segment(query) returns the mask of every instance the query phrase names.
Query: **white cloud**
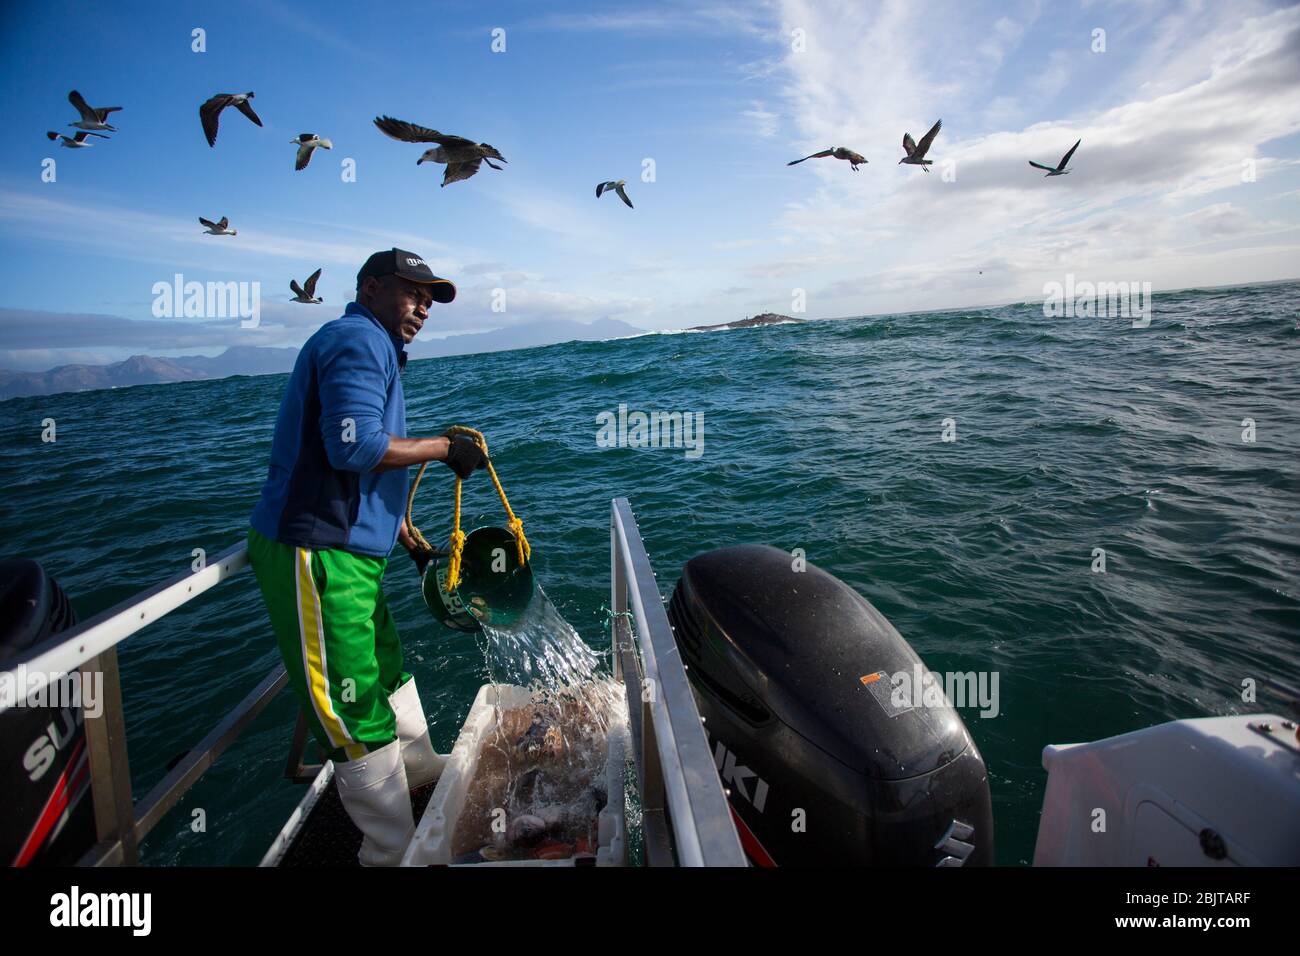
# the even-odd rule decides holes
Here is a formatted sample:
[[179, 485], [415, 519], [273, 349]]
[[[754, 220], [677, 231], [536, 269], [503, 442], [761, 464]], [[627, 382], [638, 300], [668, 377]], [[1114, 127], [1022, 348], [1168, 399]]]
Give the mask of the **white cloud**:
[[[1166, 45], [1178, 83], [1155, 82], [1161, 65], [1146, 58], [1133, 72], [1148, 78], [1146, 87], [1083, 113], [992, 132], [973, 131], [953, 103], [980, 104], [976, 117], [1010, 119], [1040, 95], [1031, 85], [1018, 97], [991, 98], [993, 62], [1023, 36], [1007, 23], [984, 24], [956, 13], [938, 31], [928, 8], [893, 0], [866, 8], [788, 0], [783, 19], [805, 24], [811, 38], [808, 53], [786, 55], [786, 102], [802, 145], [844, 143], [873, 159], [868, 177], [848, 177], [833, 163], [818, 168], [813, 193], [775, 215], [775, 232], [803, 253], [748, 264], [746, 275], [778, 275], [810, 287], [809, 311], [818, 314], [943, 307], [973, 302], [1009, 301], [1039, 286], [1044, 271], [1145, 269], [1169, 285], [1198, 285], [1210, 253], [1187, 248], [1212, 236], [1219, 256], [1225, 248], [1287, 248], [1286, 224], [1262, 220], [1248, 207], [1255, 197], [1242, 182], [1242, 161], [1254, 157], [1260, 181], [1295, 162], [1268, 155], [1269, 143], [1300, 131], [1300, 6], [1242, 20], [1240, 10], [1205, 10], [1158, 29], [1158, 37], [1181, 36], [1181, 45]], [[903, 129], [918, 137], [938, 114], [946, 119], [931, 156], [937, 161], [930, 176], [910, 167], [894, 168]], [[1054, 162], [1080, 137], [1083, 141], [1067, 177], [1044, 179], [1026, 161]], [[1267, 268], [1284, 270], [1271, 278], [1296, 273], [1270, 251]], [[939, 175], [945, 160], [956, 163], [954, 183]], [[1060, 57], [1052, 86], [1068, 74], [1067, 59]], [[843, 63], [867, 63], [870, 71], [844, 70]], [[1213, 196], [1217, 201], [1198, 212], [1192, 206]], [[1106, 21], [1114, 24], [1121, 12], [1109, 10]], [[1239, 270], [1250, 256], [1233, 256]], [[958, 76], [961, 90], [947, 89]]]
[[536, 187], [511, 183], [491, 191], [487, 195], [510, 215], [523, 224], [543, 232], [598, 245], [608, 239], [608, 229], [602, 221], [592, 214], [590, 205], [579, 206], [576, 202], [559, 198], [556, 194], [539, 191]]
[[492, 322], [485, 321], [484, 325], [493, 324], [500, 326], [532, 321], [539, 318], [566, 318], [578, 321], [588, 321], [595, 318], [646, 315], [653, 309], [654, 300], [647, 297], [625, 296], [621, 297], [596, 294], [542, 289], [506, 288], [507, 313], [489, 313]]
[[779, 117], [773, 112], [766, 109], [763, 101], [753, 101], [750, 109], [742, 111], [741, 115], [752, 122], [754, 126], [754, 134], [762, 138], [771, 138], [777, 134], [779, 127]]
[[[240, 265], [240, 260], [262, 261], [267, 258], [302, 263], [336, 264], [356, 271], [373, 251], [398, 243], [424, 251], [434, 247], [426, 238], [307, 220], [294, 220], [308, 226], [328, 226], [330, 235], [350, 233], [355, 237], [331, 242], [283, 229], [273, 230], [254, 219], [229, 223], [239, 234], [233, 237], [208, 236], [194, 215], [169, 215], [139, 211], [104, 201], [79, 203], [75, 197], [58, 199], [5, 190], [0, 193], [0, 222], [4, 223], [7, 234], [52, 240], [87, 247], [122, 259], [211, 268], [216, 264]], [[454, 271], [459, 265], [458, 261], [425, 255], [432, 268]], [[132, 241], [124, 244], [122, 236], [130, 236]]]

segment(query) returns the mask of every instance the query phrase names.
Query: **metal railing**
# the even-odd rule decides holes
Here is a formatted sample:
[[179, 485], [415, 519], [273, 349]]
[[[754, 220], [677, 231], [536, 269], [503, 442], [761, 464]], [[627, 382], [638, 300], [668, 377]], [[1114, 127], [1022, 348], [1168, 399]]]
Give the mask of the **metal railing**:
[[[611, 503], [611, 625], [615, 677], [626, 684], [631, 738], [642, 805], [642, 828], [646, 862], [652, 866], [743, 866], [747, 863], [721, 783], [649, 559], [628, 500], [620, 497]], [[629, 615], [635, 623], [635, 632], [627, 625]]]
[[0, 712], [18, 705], [53, 682], [80, 669], [103, 674], [103, 698], [97, 714], [84, 716], [97, 842], [78, 860], [78, 865], [135, 865], [140, 842], [288, 681], [283, 664], [276, 667], [156, 784], [136, 807], [132, 789], [116, 648], [123, 640], [242, 570], [248, 563], [247, 546], [239, 544], [223, 552], [199, 572], [179, 574], [18, 655], [0, 675], [21, 690], [14, 701], [0, 700]]

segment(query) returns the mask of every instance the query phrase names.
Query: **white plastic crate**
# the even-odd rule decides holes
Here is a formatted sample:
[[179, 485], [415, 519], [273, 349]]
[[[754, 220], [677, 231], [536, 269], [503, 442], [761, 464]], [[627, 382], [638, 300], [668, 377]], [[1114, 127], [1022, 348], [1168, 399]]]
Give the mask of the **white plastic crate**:
[[[532, 694], [519, 686], [487, 684], [480, 688], [413, 838], [402, 860], [402, 866], [452, 865], [452, 839], [468, 795], [468, 788], [475, 775], [483, 744], [497, 724], [495, 711], [498, 700], [505, 711], [532, 704]], [[595, 857], [597, 866], [621, 866], [626, 864], [626, 825], [624, 809], [625, 724], [619, 723], [610, 728], [605, 770], [607, 801], [598, 818], [598, 845]], [[462, 866], [575, 866], [574, 858], [556, 860], [517, 860], [482, 862]]]

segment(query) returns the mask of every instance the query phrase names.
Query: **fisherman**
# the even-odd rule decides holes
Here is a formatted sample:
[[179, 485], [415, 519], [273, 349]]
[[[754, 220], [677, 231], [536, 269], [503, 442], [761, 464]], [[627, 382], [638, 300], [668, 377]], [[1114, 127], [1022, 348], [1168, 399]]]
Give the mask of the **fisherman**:
[[394, 543], [400, 540], [422, 571], [429, 555], [420, 552], [404, 522], [409, 465], [441, 460], [463, 480], [486, 463], [480, 446], [470, 436], [407, 438], [401, 372], [408, 358], [404, 347], [422, 329], [432, 302], [450, 303], [457, 293], [451, 281], [435, 276], [420, 256], [395, 248], [372, 255], [358, 272], [356, 296], [340, 317], [317, 330], [301, 349], [280, 405], [272, 444], [268, 476], [250, 520], [249, 555], [292, 686], [314, 735], [335, 765], [335, 777], [344, 808], [365, 837], [358, 857], [362, 865], [397, 865], [415, 829], [409, 790], [436, 779], [446, 761], [433, 750], [415, 682], [403, 666], [402, 648], [380, 584]]

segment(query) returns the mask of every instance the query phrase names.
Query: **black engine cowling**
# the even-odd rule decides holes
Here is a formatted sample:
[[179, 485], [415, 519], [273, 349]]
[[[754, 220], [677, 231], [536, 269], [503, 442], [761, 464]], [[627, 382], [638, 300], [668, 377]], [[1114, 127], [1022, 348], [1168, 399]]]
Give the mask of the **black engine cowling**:
[[[33, 706], [29, 703], [0, 713], [0, 799], [6, 811], [0, 815], [0, 863], [13, 866], [73, 864], [94, 843], [95, 830], [82, 711], [80, 706]], [[0, 670], [12, 670], [14, 657], [77, 623], [75, 613], [60, 586], [35, 561], [14, 558], [0, 560]], [[9, 688], [18, 697], [27, 688]]]
[[993, 863], [993, 824], [986, 764], [956, 711], [943, 699], [913, 706], [891, 694], [890, 675], [924, 673], [920, 659], [884, 616], [842, 581], [808, 563], [800, 571], [789, 553], [764, 545], [742, 545], [708, 552], [687, 561], [669, 606], [669, 616], [747, 855], [761, 865], [972, 865]]

